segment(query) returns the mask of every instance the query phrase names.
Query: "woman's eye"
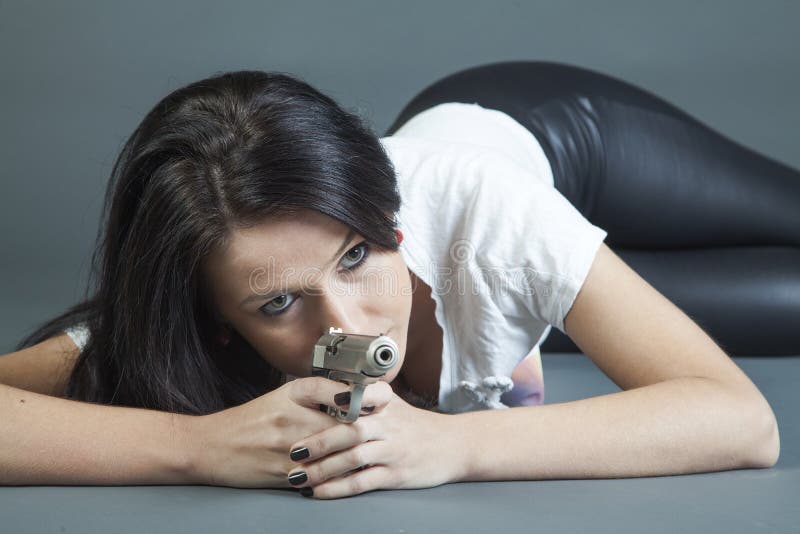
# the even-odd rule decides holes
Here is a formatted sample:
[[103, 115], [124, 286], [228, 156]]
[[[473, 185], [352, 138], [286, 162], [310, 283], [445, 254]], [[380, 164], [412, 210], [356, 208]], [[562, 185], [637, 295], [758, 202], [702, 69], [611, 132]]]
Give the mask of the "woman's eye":
[[345, 265], [347, 269], [354, 270], [362, 266], [366, 260], [370, 253], [370, 245], [365, 241], [360, 243], [348, 251], [344, 256], [343, 261], [351, 263]]
[[294, 297], [290, 295], [281, 295], [268, 302], [259, 309], [266, 315], [278, 315], [286, 311], [294, 300]]
[[[370, 245], [365, 241], [360, 243], [348, 251], [344, 256], [342, 260], [345, 264], [347, 270], [354, 271], [363, 266], [370, 253]], [[276, 297], [265, 304], [259, 309], [263, 314], [269, 316], [276, 316], [285, 313], [291, 306], [296, 299], [296, 296], [286, 294]]]

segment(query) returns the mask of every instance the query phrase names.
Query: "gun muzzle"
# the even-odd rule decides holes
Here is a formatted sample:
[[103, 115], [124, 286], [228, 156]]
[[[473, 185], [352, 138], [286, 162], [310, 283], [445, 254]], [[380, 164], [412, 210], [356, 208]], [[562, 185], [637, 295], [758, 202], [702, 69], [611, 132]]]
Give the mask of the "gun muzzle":
[[350, 423], [355, 421], [359, 416], [364, 389], [370, 384], [379, 380], [399, 362], [399, 348], [391, 338], [381, 333], [377, 336], [344, 333], [339, 329], [330, 326], [328, 333], [321, 336], [312, 350], [312, 376], [321, 376], [353, 386], [351, 393], [350, 409], [346, 411], [332, 406], [328, 406], [328, 414], [336, 417], [338, 421]]

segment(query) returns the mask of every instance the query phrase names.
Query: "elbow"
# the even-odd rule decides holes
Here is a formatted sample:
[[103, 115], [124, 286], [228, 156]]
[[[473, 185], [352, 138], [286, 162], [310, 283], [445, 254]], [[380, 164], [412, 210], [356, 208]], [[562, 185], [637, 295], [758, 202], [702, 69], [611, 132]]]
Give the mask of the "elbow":
[[[758, 424], [753, 427], [754, 435], [762, 437], [756, 446], [751, 448], [750, 460], [746, 466], [752, 468], [770, 468], [776, 466], [780, 453], [780, 438], [777, 421], [773, 413], [770, 409], [767, 414], [763, 414]], [[754, 447], [755, 451], [751, 451]]]
[[771, 435], [767, 450], [767, 458], [766, 456], [764, 467], [772, 467], [776, 465], [780, 454], [780, 439], [777, 421], [773, 414], [771, 417]]
[[[777, 464], [780, 453], [780, 438], [777, 419], [767, 399], [753, 386], [749, 391], [735, 390], [734, 397], [738, 402], [735, 409], [735, 416], [739, 422], [732, 431], [740, 434], [739, 451], [743, 451], [742, 468], [768, 468], [773, 467]], [[757, 393], [753, 396], [753, 390]]]

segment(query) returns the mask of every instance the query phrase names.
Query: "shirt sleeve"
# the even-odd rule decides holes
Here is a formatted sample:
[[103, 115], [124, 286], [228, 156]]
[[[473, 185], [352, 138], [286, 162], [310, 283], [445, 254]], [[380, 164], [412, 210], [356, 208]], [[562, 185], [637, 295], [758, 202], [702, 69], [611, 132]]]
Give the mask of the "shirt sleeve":
[[81, 352], [88, 341], [89, 335], [88, 327], [83, 323], [79, 323], [64, 330], [65, 333], [71, 338]]
[[584, 282], [599, 247], [607, 235], [605, 230], [591, 223], [553, 186], [536, 179], [528, 168], [496, 152], [487, 152], [473, 162], [476, 172], [472, 195], [467, 204], [464, 222], [468, 248], [467, 255], [474, 254], [474, 268], [479, 268], [484, 283], [491, 283], [489, 288], [499, 309], [509, 316], [522, 316], [526, 312], [564, 332], [564, 320]]

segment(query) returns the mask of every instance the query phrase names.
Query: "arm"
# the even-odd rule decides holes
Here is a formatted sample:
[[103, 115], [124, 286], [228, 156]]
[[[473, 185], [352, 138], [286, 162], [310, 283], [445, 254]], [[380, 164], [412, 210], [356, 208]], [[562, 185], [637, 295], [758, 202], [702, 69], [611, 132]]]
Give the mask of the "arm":
[[516, 407], [505, 410], [488, 410], [452, 415], [454, 431], [462, 434], [462, 443], [473, 444], [466, 452], [462, 481], [640, 477], [772, 466], [775, 460], [750, 452], [758, 442], [768, 439], [774, 428], [765, 418], [753, 417], [752, 411], [736, 409], [740, 404], [725, 386], [698, 376], [670, 380], [632, 390], [564, 403], [534, 407]]
[[102, 485], [179, 484], [192, 483], [187, 450], [185, 423], [193, 416], [133, 408], [86, 403], [54, 397], [0, 384], [0, 485]]
[[470, 412], [451, 416], [453, 432], [460, 433], [462, 442], [475, 445], [463, 454], [463, 480], [490, 480], [570, 478], [607, 478], [663, 475], [773, 466], [778, 458], [780, 446], [776, 420], [770, 406], [752, 382], [695, 322], [643, 280], [603, 243], [564, 323], [569, 337], [624, 391], [578, 401], [533, 407], [515, 407], [507, 410]]
[[66, 333], [62, 333], [19, 351], [0, 356], [0, 383], [10, 386], [47, 395], [63, 397], [67, 382], [71, 371], [80, 354], [80, 350]]

